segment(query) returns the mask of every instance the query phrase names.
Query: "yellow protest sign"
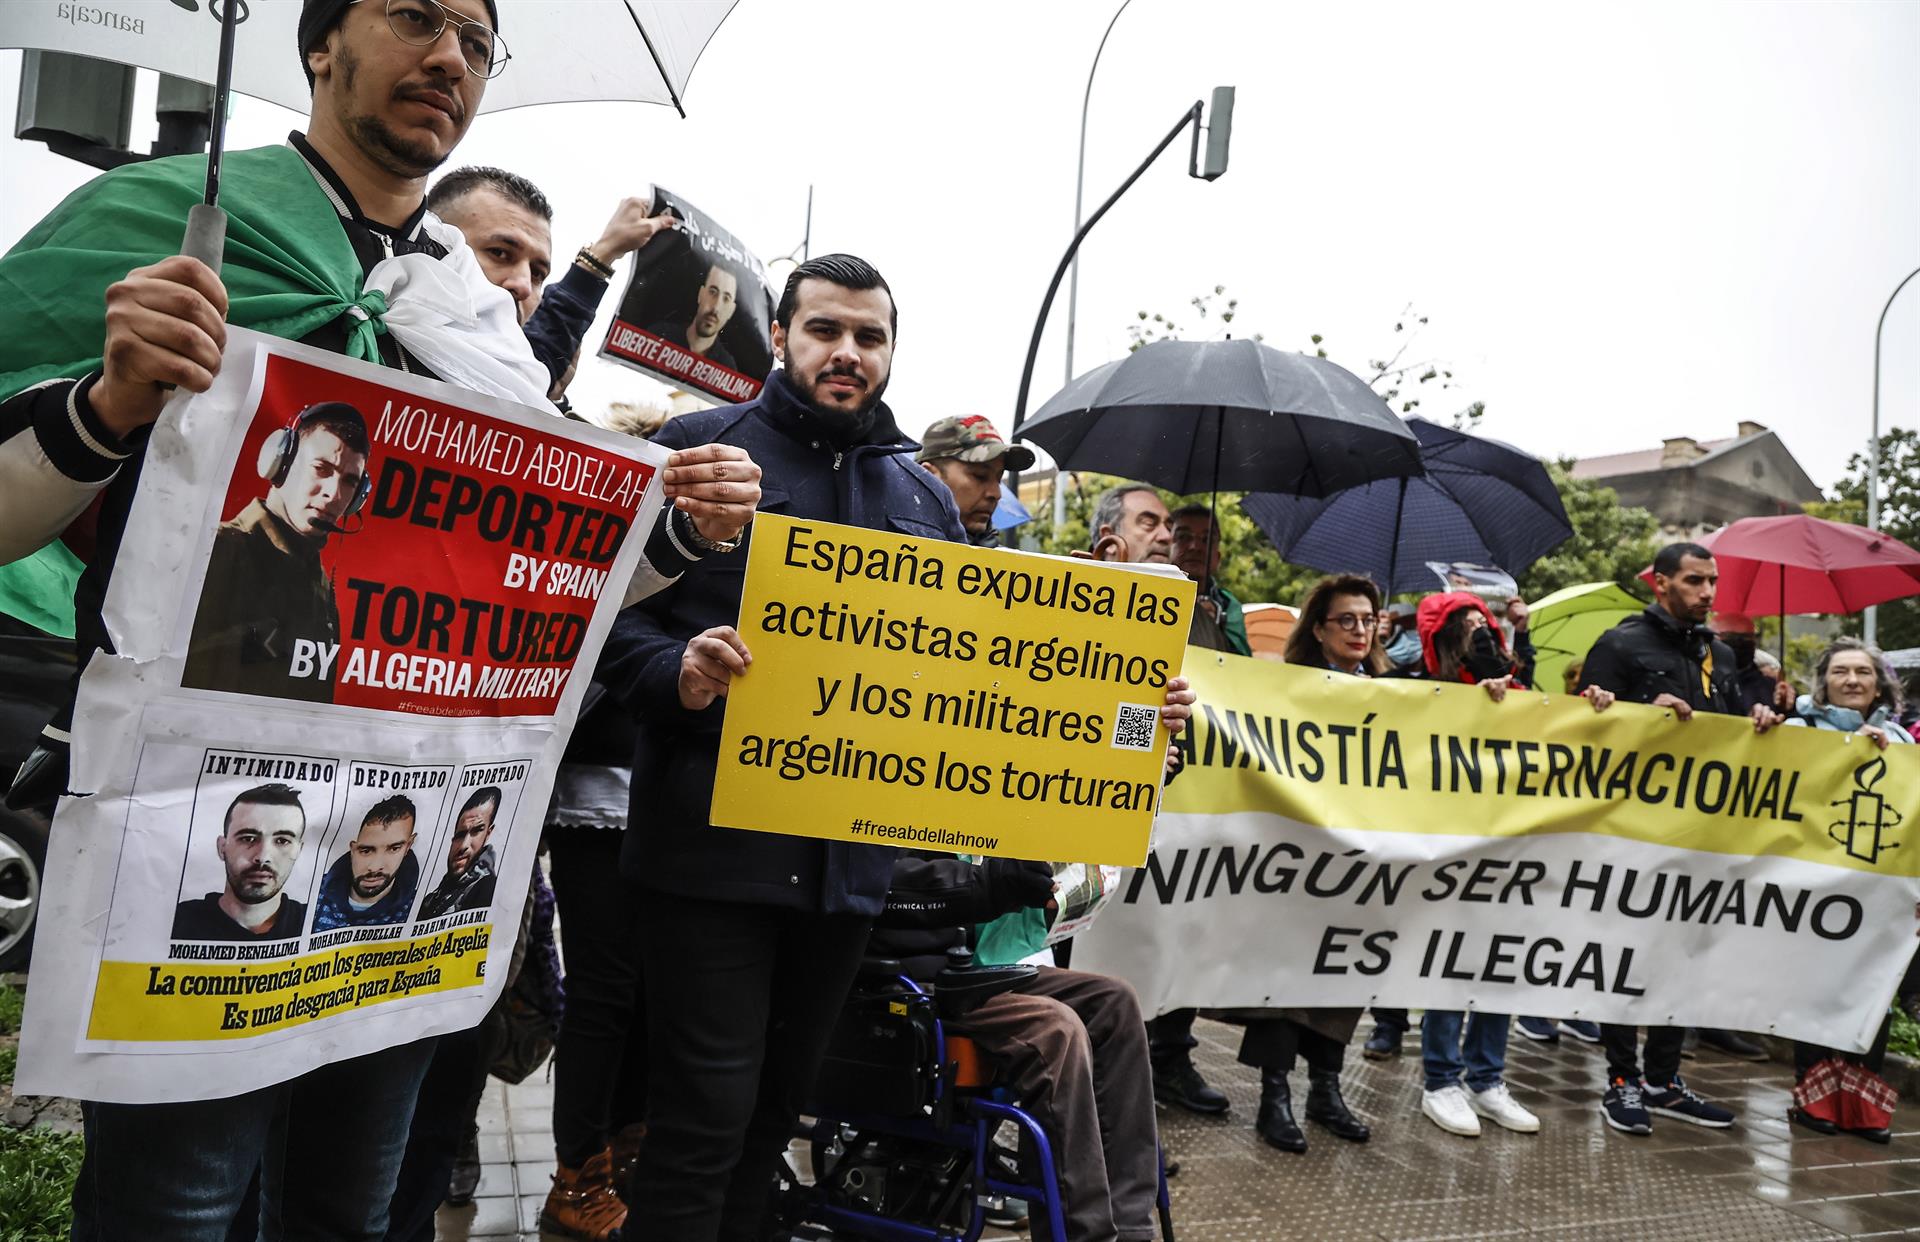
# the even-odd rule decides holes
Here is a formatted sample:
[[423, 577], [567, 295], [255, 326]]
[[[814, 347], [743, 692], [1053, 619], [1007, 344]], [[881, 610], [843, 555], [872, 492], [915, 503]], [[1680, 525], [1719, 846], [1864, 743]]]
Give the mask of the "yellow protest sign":
[[164, 963], [105, 961], [87, 1032], [90, 1039], [132, 1043], [232, 1039], [298, 1027], [331, 1013], [351, 1011], [411, 996], [437, 994], [483, 983], [492, 927], [481, 923], [402, 941], [344, 946], [282, 961], [236, 965], [175, 960]]
[[1168, 737], [1156, 718], [1167, 680], [1179, 674], [1195, 589], [1183, 575], [963, 545], [762, 513], [754, 523], [738, 629], [753, 659], [728, 696], [711, 817], [716, 825], [855, 842], [1031, 858], [1134, 865], [1145, 858]]

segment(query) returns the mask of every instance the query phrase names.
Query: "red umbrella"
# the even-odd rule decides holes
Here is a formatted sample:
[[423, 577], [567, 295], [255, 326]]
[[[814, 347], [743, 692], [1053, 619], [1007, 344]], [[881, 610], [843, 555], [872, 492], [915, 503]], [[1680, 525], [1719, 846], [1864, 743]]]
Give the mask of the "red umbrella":
[[1920, 552], [1881, 532], [1800, 514], [1739, 520], [1698, 540], [1714, 553], [1720, 574], [1715, 610], [1746, 615], [1825, 613], [1851, 614], [1878, 603], [1920, 594]]

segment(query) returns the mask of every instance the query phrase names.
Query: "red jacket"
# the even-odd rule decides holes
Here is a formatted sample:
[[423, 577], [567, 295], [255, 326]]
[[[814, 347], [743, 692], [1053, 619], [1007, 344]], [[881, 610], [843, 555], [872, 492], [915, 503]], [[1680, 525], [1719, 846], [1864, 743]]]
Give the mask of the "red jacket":
[[[1438, 676], [1439, 665], [1434, 643], [1438, 632], [1452, 615], [1464, 608], [1477, 609], [1484, 617], [1502, 654], [1511, 660], [1512, 655], [1498, 621], [1479, 596], [1465, 592], [1449, 592], [1428, 595], [1419, 602], [1416, 614], [1416, 628], [1421, 640], [1425, 666], [1430, 676]], [[1473, 683], [1474, 679], [1463, 667], [1459, 675], [1463, 682]]]

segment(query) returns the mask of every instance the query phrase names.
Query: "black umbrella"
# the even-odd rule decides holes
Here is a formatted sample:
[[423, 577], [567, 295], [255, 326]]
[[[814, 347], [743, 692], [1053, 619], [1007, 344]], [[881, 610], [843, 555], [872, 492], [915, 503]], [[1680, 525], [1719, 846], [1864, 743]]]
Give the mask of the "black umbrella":
[[1536, 459], [1515, 448], [1415, 418], [1407, 422], [1419, 444], [1424, 476], [1368, 482], [1319, 499], [1272, 493], [1249, 494], [1242, 506], [1287, 561], [1327, 571], [1365, 573], [1391, 594], [1435, 585], [1427, 561], [1489, 563], [1516, 575], [1573, 534], [1569, 519], [1547, 469]]
[[1327, 360], [1279, 350], [1246, 339], [1218, 341], [1160, 340], [1074, 379], [1016, 433], [1046, 449], [1062, 469], [1090, 470], [1146, 481], [1180, 494], [1219, 490], [1271, 490], [1317, 497], [1376, 479], [1415, 475], [1421, 470], [1417, 443], [1403, 421], [1358, 377]]

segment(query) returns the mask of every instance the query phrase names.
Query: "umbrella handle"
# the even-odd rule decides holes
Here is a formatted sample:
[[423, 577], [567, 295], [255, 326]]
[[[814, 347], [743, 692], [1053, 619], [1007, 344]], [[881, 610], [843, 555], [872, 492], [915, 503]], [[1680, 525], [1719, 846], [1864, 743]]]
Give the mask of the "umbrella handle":
[[[206, 265], [218, 276], [222, 267], [228, 219], [223, 209], [206, 203], [196, 203], [190, 207], [187, 225], [180, 251], [181, 255], [197, 259]], [[171, 393], [174, 389], [174, 384], [159, 384], [160, 391]]]
[[221, 208], [204, 203], [197, 203], [190, 208], [187, 226], [180, 251], [182, 255], [198, 259], [205, 264], [217, 275], [221, 270], [227, 226], [227, 215]]

